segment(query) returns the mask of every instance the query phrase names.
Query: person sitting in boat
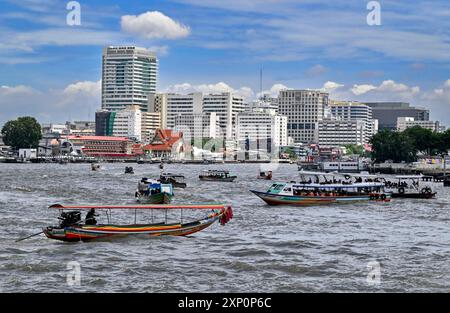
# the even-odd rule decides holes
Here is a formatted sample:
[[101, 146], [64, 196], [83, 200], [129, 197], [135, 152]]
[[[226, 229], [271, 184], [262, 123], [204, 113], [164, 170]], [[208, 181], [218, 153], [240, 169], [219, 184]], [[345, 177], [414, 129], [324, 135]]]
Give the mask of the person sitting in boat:
[[86, 215], [85, 222], [86, 225], [96, 225], [97, 223], [95, 216], [97, 216], [99, 215], [95, 213], [95, 209], [92, 208]]

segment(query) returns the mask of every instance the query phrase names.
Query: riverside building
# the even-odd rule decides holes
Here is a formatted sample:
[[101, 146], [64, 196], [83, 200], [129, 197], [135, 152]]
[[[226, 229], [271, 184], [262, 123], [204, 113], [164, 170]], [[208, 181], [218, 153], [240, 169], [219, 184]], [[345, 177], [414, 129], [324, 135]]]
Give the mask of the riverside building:
[[318, 122], [324, 119], [325, 113], [328, 103], [329, 94], [318, 90], [284, 90], [279, 92], [278, 103], [278, 113], [283, 116], [287, 116], [287, 128], [288, 136], [293, 138], [296, 143], [308, 143], [317, 142], [318, 138]]
[[158, 62], [155, 54], [147, 49], [133, 46], [111, 46], [103, 48], [102, 67], [102, 109], [112, 111], [118, 111], [130, 105], [138, 105], [142, 111], [147, 111], [148, 94], [156, 92], [158, 66]]

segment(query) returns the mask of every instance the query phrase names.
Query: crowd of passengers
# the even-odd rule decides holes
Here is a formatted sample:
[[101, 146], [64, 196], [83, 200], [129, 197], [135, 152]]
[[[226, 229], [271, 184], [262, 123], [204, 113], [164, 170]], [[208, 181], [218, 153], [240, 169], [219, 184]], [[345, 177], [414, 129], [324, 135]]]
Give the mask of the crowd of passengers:
[[[373, 178], [375, 179], [367, 178], [363, 181], [364, 180], [360, 177], [356, 177], [358, 178], [355, 178], [355, 182], [351, 182], [353, 181], [347, 179], [347, 180], [338, 179], [334, 178], [329, 180], [325, 179], [326, 180], [322, 182], [321, 183], [319, 178], [316, 178], [314, 183], [317, 184], [325, 185], [330, 184], [337, 184], [350, 185], [354, 183], [359, 183], [368, 182], [366, 183], [373, 182], [380, 182], [379, 178]], [[310, 178], [306, 181], [302, 181], [302, 183], [312, 184], [313, 183], [311, 178]]]
[[382, 191], [381, 190], [378, 186], [375, 190], [370, 190], [367, 188], [362, 189], [357, 192], [345, 190], [333, 190], [333, 191], [322, 189], [307, 190], [303, 189], [294, 189], [292, 193], [296, 196], [332, 196], [330, 197], [337, 196], [343, 196], [359, 194], [367, 194], [372, 192], [375, 193], [379, 193]]

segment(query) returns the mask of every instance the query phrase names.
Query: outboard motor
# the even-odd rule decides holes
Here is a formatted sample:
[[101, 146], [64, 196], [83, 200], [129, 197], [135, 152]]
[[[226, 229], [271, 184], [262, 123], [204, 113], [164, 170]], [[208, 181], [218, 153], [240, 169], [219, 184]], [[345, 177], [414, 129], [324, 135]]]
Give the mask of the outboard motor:
[[81, 221], [81, 212], [77, 211], [70, 211], [66, 212], [62, 212], [60, 217], [57, 218], [61, 220], [60, 224], [60, 228], [63, 228], [77, 224]]

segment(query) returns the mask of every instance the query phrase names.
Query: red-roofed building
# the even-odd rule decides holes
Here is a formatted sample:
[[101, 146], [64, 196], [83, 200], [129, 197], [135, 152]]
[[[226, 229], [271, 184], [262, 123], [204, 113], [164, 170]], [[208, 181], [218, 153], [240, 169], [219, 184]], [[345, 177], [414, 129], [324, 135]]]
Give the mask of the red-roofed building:
[[150, 142], [150, 144], [143, 146], [144, 153], [148, 155], [153, 158], [172, 158], [179, 155], [184, 152], [184, 145], [183, 136], [182, 132], [176, 132], [170, 129], [157, 129], [153, 138]]
[[127, 138], [123, 137], [101, 136], [74, 136], [71, 135], [67, 136], [62, 136], [62, 138], [66, 140], [76, 147], [80, 147], [82, 154], [89, 156], [114, 157], [135, 157], [134, 152], [138, 150], [133, 147], [133, 141]]

